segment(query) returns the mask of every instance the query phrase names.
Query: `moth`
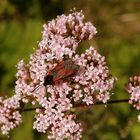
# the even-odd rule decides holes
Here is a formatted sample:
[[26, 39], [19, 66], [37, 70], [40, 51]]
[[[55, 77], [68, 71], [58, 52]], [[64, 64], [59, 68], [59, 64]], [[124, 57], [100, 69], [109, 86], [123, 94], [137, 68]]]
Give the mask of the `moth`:
[[75, 63], [70, 60], [63, 60], [51, 70], [48, 73], [45, 77], [44, 79], [44, 83], [43, 85], [45, 86], [50, 85], [54, 85], [59, 84], [59, 83], [68, 81], [74, 76], [78, 73], [79, 67], [78, 65], [74, 64]]

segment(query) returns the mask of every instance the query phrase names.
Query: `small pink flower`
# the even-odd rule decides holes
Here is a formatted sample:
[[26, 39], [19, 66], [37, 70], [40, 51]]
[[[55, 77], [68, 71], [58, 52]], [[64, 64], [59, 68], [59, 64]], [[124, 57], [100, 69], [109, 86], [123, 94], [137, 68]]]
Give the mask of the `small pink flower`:
[[84, 100], [83, 98], [83, 102], [86, 102], [87, 105], [93, 104], [93, 100], [92, 96], [85, 95]]

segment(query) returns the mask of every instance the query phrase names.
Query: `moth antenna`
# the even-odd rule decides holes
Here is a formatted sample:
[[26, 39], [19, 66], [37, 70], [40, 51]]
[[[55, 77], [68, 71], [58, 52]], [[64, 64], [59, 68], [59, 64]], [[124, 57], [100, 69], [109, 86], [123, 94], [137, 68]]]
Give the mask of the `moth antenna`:
[[31, 92], [33, 92], [39, 88], [40, 86], [39, 84], [38, 86], [34, 88]]

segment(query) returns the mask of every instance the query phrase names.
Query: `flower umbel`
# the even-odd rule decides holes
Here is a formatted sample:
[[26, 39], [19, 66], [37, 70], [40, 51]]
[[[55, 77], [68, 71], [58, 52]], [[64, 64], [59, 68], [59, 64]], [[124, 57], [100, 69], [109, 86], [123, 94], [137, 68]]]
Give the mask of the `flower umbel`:
[[138, 110], [140, 110], [140, 76], [133, 76], [135, 77], [130, 77], [130, 79], [127, 87], [127, 91], [131, 94], [129, 102], [131, 105], [132, 103], [134, 107]]
[[0, 99], [0, 122], [2, 133], [7, 135], [11, 129], [12, 129], [18, 126], [22, 121], [21, 117], [22, 117], [20, 113], [20, 110], [16, 110], [20, 108], [20, 101], [17, 95], [14, 95], [13, 97], [5, 99], [1, 98]]
[[[35, 121], [33, 125], [33, 128], [40, 132], [46, 133], [49, 127], [50, 133], [48, 137], [50, 139], [62, 140], [67, 138], [71, 140], [79, 140], [81, 137], [82, 128], [81, 127], [81, 123], [77, 123], [75, 115], [70, 113], [70, 109], [76, 104], [86, 103], [88, 105], [93, 104], [97, 101], [101, 101], [105, 104], [109, 100], [111, 95], [110, 91], [113, 87], [116, 78], [112, 77], [107, 66], [105, 61], [105, 57], [101, 56], [95, 49], [95, 48], [91, 46], [82, 54], [77, 54], [76, 49], [79, 45], [79, 43], [85, 40], [90, 40], [97, 33], [96, 29], [91, 22], [84, 22], [84, 16], [82, 12], [75, 12], [75, 11], [67, 15], [62, 15], [51, 21], [43, 26], [44, 28], [42, 35], [42, 40], [39, 42], [38, 47], [34, 54], [30, 54], [30, 59], [28, 64], [25, 64], [23, 60], [18, 63], [18, 67], [17, 78], [15, 89], [16, 95], [13, 97], [17, 97], [19, 102], [27, 103], [30, 102], [34, 105], [39, 104], [43, 109], [36, 109]], [[4, 134], [8, 134], [9, 130], [13, 128], [17, 126], [21, 121], [21, 117], [19, 111], [16, 111], [15, 113], [17, 117], [15, 120], [11, 120], [12, 124], [14, 122], [16, 124], [8, 129], [2, 126], [2, 130]], [[50, 72], [52, 75], [51, 79], [53, 80], [59, 72], [60, 77], [58, 79], [57, 85], [54, 81], [51, 84], [44, 84], [46, 76], [50, 77]], [[14, 103], [10, 108], [17, 109], [19, 106], [19, 104], [13, 107]], [[57, 66], [62, 66], [63, 69], [59, 68], [58, 72], [53, 70], [59, 67]], [[71, 73], [65, 77], [64, 71]], [[5, 117], [1, 122], [1, 124], [5, 124]], [[2, 101], [2, 106], [5, 106], [5, 101]], [[1, 116], [4, 116], [3, 110], [2, 108]], [[70, 67], [65, 65], [70, 62]], [[10, 123], [9, 119], [8, 119], [8, 126]], [[59, 65], [63, 62], [63, 66]], [[60, 76], [62, 72], [64, 76]], [[9, 109], [6, 105], [5, 109]], [[15, 116], [13, 113], [11, 117]], [[78, 72], [72, 72], [75, 70]]]
[[[130, 94], [130, 96], [129, 103], [133, 105], [133, 107], [137, 109], [138, 110], [140, 110], [140, 76], [133, 76], [135, 77], [130, 77], [129, 82], [127, 86], [127, 90]], [[140, 114], [138, 117], [138, 121], [140, 122]]]

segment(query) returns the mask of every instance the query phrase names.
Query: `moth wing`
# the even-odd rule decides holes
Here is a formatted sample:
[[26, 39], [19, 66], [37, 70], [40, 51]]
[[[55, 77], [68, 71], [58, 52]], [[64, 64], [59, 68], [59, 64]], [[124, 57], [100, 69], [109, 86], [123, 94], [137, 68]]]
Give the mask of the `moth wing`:
[[63, 81], [67, 79], [68, 77], [72, 77], [77, 71], [77, 70], [76, 66], [74, 70], [72, 65], [65, 65], [65, 67], [64, 67], [58, 71], [56, 76], [54, 76], [54, 82], [59, 81], [57, 80], [62, 80]]
[[48, 74], [49, 75], [53, 75], [63, 68], [65, 63], [66, 62], [62, 61], [52, 69]]

